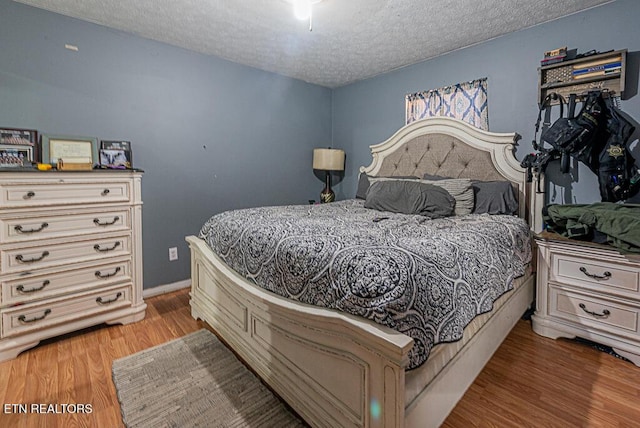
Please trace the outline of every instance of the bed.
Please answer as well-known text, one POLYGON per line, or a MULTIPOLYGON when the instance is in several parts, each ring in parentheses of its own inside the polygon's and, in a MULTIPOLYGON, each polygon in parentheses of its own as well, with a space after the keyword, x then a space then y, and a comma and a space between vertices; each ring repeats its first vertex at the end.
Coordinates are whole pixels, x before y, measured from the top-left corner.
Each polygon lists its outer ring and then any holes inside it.
MULTIPOLYGON (((491 305, 494 309, 476 317, 460 333, 460 340, 433 346, 425 363, 416 361, 413 349, 420 341, 387 326, 351 313, 315 306, 286 298, 259 287, 227 265, 202 238, 191 236, 187 238, 191 251, 191 308, 193 317, 206 321, 231 348, 269 385, 313 427, 439 427, 519 318, 532 303, 534 291, 533 263, 528 263, 506 291, 491 305)), ((482 180, 508 180, 513 185, 518 201, 518 217, 526 220, 531 229, 539 230, 541 224, 538 215, 543 195, 530 191, 534 188, 526 181, 526 173, 512 155, 517 134, 484 132, 455 119, 437 117, 415 122, 402 128, 385 142, 371 146, 373 161, 370 166, 360 168, 361 174, 374 177, 445 175, 482 180)), ((343 205, 355 206, 355 210, 361 209, 357 202, 345 201, 343 205)), ((385 213, 386 221, 394 221, 394 216, 385 213)))

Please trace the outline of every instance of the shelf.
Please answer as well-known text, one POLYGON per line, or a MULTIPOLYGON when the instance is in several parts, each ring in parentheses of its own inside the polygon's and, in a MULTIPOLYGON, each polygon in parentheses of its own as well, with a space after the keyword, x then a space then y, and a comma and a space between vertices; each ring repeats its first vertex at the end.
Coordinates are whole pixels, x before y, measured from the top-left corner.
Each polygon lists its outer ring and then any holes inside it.
POLYGON ((539 103, 543 102, 544 98, 551 92, 557 92, 567 100, 570 94, 584 95, 591 90, 605 90, 617 96, 622 96, 624 92, 625 80, 626 58, 627 49, 624 49, 567 61, 540 67, 538 69, 539 80, 538 84, 539 92, 539 103), (575 79, 575 73, 579 70, 590 73, 602 73, 604 74, 580 79, 575 79), (610 74, 605 74, 605 69, 610 69, 619 70, 610 74))

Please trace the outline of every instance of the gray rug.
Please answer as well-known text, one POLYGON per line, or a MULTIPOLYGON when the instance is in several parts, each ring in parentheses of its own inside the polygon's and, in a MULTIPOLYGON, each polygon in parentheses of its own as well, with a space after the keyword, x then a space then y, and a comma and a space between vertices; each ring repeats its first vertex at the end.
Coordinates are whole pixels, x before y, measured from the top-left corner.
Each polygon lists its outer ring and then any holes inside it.
POLYGON ((286 408, 278 398, 251 372, 208 330, 203 329, 179 339, 151 348, 113 362, 112 372, 124 422, 127 427, 301 427, 307 426, 286 408))

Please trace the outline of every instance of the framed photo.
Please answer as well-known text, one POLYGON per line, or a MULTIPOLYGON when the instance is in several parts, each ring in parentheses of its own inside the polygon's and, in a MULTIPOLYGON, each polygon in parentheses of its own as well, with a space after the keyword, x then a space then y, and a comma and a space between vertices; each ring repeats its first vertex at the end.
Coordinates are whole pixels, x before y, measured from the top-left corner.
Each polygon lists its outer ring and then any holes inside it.
POLYGON ((133 169, 131 145, 130 141, 111 141, 101 140, 100 159, 100 164, 102 167, 116 169, 133 169))
POLYGON ((33 160, 34 147, 27 145, 2 144, 0 147, 0 168, 21 167, 30 167, 33 160))
POLYGON ((31 157, 30 161, 35 162, 39 160, 38 155, 38 132, 35 130, 11 128, 0 128, 0 146, 9 146, 31 147, 31 157))
POLYGON ((100 149, 100 165, 107 168, 116 169, 131 169, 131 163, 127 156, 127 152, 123 150, 117 149, 112 150, 108 149, 100 149))
POLYGON ((92 165, 98 164, 98 149, 97 138, 87 137, 46 135, 44 133, 41 138, 42 152, 42 162, 55 165, 61 160, 68 164, 85 164, 89 163, 92 165))

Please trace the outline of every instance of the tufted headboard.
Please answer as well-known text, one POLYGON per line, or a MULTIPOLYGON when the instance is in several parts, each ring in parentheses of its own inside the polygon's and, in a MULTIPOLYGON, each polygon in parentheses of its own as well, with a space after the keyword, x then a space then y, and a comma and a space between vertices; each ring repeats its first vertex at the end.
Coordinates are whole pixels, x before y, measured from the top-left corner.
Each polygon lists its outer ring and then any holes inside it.
POLYGON ((534 186, 526 182, 526 170, 520 166, 514 155, 514 145, 519 137, 516 133, 495 133, 483 131, 457 119, 442 117, 433 117, 412 123, 400 129, 385 142, 370 146, 374 161, 367 167, 361 167, 359 172, 374 176, 415 176, 422 177, 425 173, 450 177, 475 179, 484 181, 509 180, 517 191, 519 202, 519 216, 526 219, 534 231, 540 231, 542 227, 541 215, 542 195, 534 192, 534 186))

